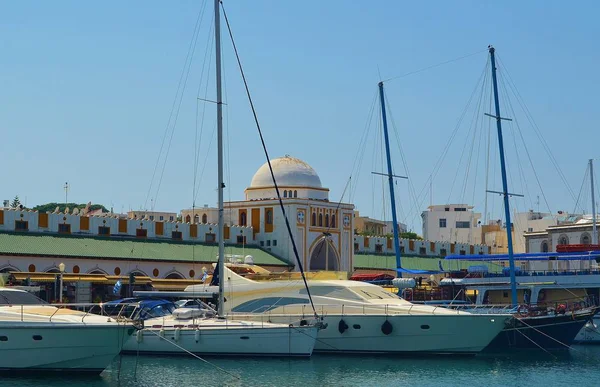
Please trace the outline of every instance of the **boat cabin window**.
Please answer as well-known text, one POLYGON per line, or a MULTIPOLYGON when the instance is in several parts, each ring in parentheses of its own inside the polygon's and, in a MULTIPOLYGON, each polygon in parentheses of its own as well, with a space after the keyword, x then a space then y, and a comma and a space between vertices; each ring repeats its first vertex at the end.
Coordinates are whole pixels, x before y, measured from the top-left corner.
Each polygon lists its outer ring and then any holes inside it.
POLYGON ((395 294, 385 290, 381 288, 365 287, 357 287, 352 289, 361 296, 366 299, 399 299, 399 297, 395 294))
MULTIPOLYGON (((362 301, 363 299, 349 289, 345 287, 337 286, 310 286, 310 290, 311 296, 317 296, 334 298, 347 300, 362 301)), ((306 289, 301 289, 299 294, 307 294, 306 289)))
POLYGON ((18 291, 0 291, 0 305, 35 305, 46 304, 46 302, 40 299, 31 293, 18 291))

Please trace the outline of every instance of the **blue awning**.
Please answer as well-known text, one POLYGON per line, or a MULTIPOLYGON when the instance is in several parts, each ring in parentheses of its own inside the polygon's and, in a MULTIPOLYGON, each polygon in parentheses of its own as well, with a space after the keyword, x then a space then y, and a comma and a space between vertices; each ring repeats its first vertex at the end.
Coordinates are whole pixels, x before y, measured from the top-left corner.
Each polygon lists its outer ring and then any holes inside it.
MULTIPOLYGON (((591 251, 589 252, 578 252, 558 253, 554 252, 542 253, 523 253, 513 254, 513 258, 516 260, 527 261, 545 261, 553 258, 556 260, 579 260, 594 259, 600 256, 600 251, 591 251)), ((508 254, 490 254, 488 255, 449 255, 444 258, 448 260, 459 260, 482 261, 503 261, 509 258, 508 254)))
POLYGON ((438 274, 441 272, 437 271, 426 270, 416 269, 411 269, 397 268, 396 270, 398 274, 406 273, 409 274, 438 274))

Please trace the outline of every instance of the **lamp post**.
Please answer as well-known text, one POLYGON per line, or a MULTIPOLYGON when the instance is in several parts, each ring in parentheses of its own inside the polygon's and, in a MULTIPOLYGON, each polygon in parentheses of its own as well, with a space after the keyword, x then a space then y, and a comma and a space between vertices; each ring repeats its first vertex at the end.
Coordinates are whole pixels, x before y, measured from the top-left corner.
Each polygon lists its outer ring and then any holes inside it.
POLYGON ((59 292, 59 303, 62 303, 63 301, 63 277, 65 269, 65 264, 61 262, 58 266, 59 268, 60 273, 59 292))

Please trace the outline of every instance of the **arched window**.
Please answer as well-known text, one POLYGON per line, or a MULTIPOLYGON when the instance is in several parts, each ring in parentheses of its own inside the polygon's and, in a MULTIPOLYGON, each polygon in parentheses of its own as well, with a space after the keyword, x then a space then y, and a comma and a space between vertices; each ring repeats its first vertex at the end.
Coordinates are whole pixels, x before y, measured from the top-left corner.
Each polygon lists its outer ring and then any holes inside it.
POLYGON ((336 227, 336 215, 334 214, 332 214, 331 219, 331 227, 334 228, 336 227))
POLYGON ((318 226, 321 227, 323 226, 323 215, 324 214, 320 213, 318 219, 318 226))
POLYGON ((297 190, 294 190, 294 198, 297 198, 297 190))
POLYGON ((240 225, 242 226, 246 226, 247 224, 247 216, 245 212, 242 212, 240 216, 240 225))
POLYGON ((284 190, 284 198, 287 198, 288 196, 288 191, 286 190, 284 190))
POLYGON ((192 222, 191 221, 191 219, 190 215, 187 215, 185 218, 185 222, 188 223, 192 222))
POLYGON ((585 245, 589 245, 591 242, 591 238, 589 234, 587 233, 583 233, 580 239, 580 243, 585 245))
POLYGON ((329 227, 329 216, 327 213, 325 216, 325 227, 329 227))
POLYGON ((202 223, 205 224, 207 223, 207 216, 208 215, 204 214, 202 216, 202 223))
POLYGON ((194 224, 200 223, 199 222, 199 216, 197 213, 194 217, 194 224))
POLYGON ((549 249, 548 247, 548 243, 547 241, 543 241, 541 244, 541 251, 545 253, 546 251, 547 253, 549 249))
POLYGON ((312 226, 316 226, 316 213, 313 212, 311 218, 311 224, 312 226))
POLYGON ((565 235, 564 234, 559 237, 558 242, 559 245, 568 245, 569 243, 569 238, 565 235))
POLYGON ((267 210, 265 216, 266 220, 266 224, 273 224, 273 215, 272 210, 267 210))

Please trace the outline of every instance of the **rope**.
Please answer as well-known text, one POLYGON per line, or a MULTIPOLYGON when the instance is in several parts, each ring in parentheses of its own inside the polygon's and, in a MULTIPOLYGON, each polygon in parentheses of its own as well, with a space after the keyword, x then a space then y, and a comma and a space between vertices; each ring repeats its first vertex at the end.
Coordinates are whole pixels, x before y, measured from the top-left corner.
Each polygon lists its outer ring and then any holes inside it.
POLYGON ((400 79, 401 78, 411 75, 415 74, 431 69, 447 64, 454 62, 488 51, 487 47, 486 49, 482 50, 469 54, 453 59, 449 60, 433 65, 417 70, 409 72, 399 76, 392 77, 382 81, 382 82, 386 83, 392 80, 400 79))
POLYGON ((309 298, 315 317, 318 317, 314 303, 311 296, 309 287, 305 276, 303 267, 301 262, 288 218, 283 203, 278 185, 276 181, 271 162, 265 142, 251 95, 235 42, 226 12, 222 2, 220 2, 224 17, 235 54, 237 62, 242 78, 248 99, 250 104, 254 119, 268 165, 272 180, 276 191, 277 197, 286 225, 287 230, 291 240, 294 253, 309 298))
POLYGON ((542 350, 548 354, 556 359, 556 356, 541 346, 522 332, 517 328, 515 331, 520 334, 535 345, 542 350))
POLYGON ((184 352, 199 360, 232 377, 241 381, 241 377, 238 376, 204 359, 190 351, 180 346, 167 338, 162 336, 158 333, 153 330, 149 329, 150 330, 145 330, 157 336, 161 339, 166 341, 184 352))

